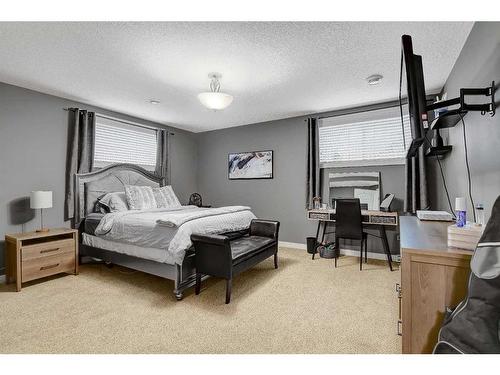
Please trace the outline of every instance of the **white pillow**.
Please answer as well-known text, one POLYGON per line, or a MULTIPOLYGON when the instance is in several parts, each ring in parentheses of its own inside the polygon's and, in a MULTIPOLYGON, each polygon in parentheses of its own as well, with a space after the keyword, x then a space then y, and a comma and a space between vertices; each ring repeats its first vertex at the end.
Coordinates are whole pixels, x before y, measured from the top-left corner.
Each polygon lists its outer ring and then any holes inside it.
POLYGON ((137 210, 157 208, 157 204, 154 196, 152 187, 148 186, 143 186, 125 185, 125 192, 127 200, 128 205, 131 210, 137 210))
POLYGON ((171 186, 165 186, 158 188, 154 188, 153 191, 157 204, 157 208, 177 208, 181 207, 181 205, 173 190, 171 186))
POLYGON ((99 204, 107 206, 110 212, 125 211, 129 209, 128 207, 127 200, 125 192, 114 192, 110 193, 106 193, 103 197, 99 199, 99 204))

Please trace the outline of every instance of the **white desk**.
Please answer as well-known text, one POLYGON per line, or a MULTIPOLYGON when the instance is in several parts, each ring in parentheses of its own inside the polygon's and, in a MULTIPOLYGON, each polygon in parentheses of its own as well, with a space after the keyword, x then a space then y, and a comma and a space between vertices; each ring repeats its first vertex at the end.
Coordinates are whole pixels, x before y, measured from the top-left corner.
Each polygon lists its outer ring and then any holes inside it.
MULTIPOLYGON (((397 228, 399 223, 399 216, 397 212, 388 212, 369 210, 361 210, 363 225, 369 228, 378 229, 384 250, 385 254, 386 254, 390 270, 392 271, 392 256, 387 238, 386 227, 390 227, 397 228)), ((307 210, 307 216, 308 220, 317 220, 318 222, 316 236, 317 242, 323 242, 326 230, 327 223, 335 224, 336 216, 335 210, 331 209, 314 209, 312 210, 307 210), (322 226, 322 232, 321 241, 319 241, 319 236, 321 229, 322 226)))

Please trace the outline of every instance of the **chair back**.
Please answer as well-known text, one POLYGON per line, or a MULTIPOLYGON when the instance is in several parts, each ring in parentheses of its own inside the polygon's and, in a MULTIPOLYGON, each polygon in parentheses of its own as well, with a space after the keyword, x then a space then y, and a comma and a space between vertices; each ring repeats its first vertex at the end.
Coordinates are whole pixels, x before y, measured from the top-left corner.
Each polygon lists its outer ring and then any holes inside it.
POLYGON ((347 239, 360 240, 363 238, 363 232, 361 210, 360 199, 336 199, 336 216, 335 233, 336 237, 347 239))

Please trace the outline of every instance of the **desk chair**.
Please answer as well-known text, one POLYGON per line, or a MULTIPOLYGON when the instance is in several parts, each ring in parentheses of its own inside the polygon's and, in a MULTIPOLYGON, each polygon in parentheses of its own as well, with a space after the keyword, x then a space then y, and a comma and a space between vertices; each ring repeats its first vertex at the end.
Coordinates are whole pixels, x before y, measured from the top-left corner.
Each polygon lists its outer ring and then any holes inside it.
POLYGON ((339 239, 344 238, 342 239, 360 240, 360 270, 362 270, 363 256, 363 248, 365 252, 365 264, 367 261, 367 234, 363 230, 360 200, 358 199, 336 199, 336 219, 335 241, 337 249, 337 253, 335 259, 335 267, 337 267, 337 260, 340 250, 339 243, 339 239))

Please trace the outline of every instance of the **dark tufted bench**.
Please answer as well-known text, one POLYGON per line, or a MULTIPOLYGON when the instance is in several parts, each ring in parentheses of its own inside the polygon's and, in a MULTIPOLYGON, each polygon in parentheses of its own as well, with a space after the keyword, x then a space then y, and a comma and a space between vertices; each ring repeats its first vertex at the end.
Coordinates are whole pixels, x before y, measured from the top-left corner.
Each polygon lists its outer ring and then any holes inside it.
POLYGON ((196 284, 195 290, 197 295, 200 293, 202 275, 207 275, 226 279, 226 305, 230 302, 231 295, 232 277, 250 268, 271 256, 274 256, 274 266, 278 269, 278 242, 279 222, 275 221, 258 219, 253 219, 250 226, 248 235, 234 238, 230 236, 220 235, 199 235, 193 234, 191 237, 195 250, 196 284))

